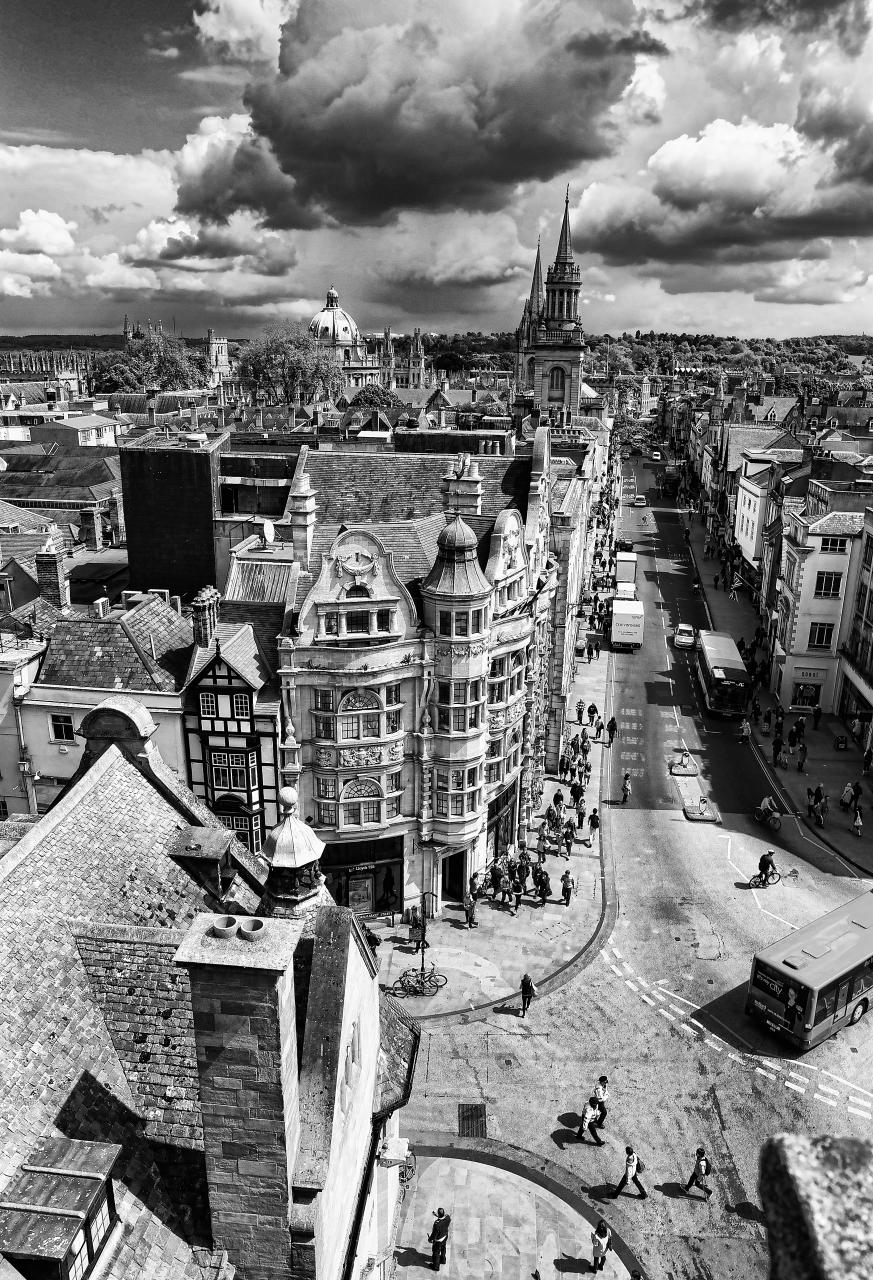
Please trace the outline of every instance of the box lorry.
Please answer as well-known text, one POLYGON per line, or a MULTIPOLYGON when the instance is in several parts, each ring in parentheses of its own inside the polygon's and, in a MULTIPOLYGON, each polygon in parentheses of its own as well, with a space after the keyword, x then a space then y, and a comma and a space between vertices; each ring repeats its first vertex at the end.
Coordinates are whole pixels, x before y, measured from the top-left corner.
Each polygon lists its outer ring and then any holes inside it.
POLYGON ((633 552, 618 552, 616 556, 616 583, 636 583, 637 567, 637 554, 633 552))
POLYGON ((613 649, 624 648, 634 649, 642 647, 644 636, 644 604, 640 601, 615 598, 613 602, 611 628, 611 641, 613 649))

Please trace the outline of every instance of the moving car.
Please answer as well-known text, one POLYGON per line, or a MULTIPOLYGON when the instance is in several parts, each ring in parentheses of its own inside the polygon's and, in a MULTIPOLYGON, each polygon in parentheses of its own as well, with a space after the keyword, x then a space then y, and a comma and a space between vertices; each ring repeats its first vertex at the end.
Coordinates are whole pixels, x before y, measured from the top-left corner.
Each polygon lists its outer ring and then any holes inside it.
POLYGON ((661 452, 658 450, 653 450, 651 456, 653 461, 661 461, 661 452))
POLYGON ((615 542, 615 552, 632 552, 634 549, 634 544, 630 539, 624 538, 617 538, 615 542))
POLYGON ((643 507, 647 506, 647 500, 646 496, 641 494, 637 494, 633 500, 633 505, 637 507, 643 507))
POLYGON ((694 627, 686 623, 679 623, 675 628, 673 636, 673 643, 676 648, 694 648, 696 645, 696 635, 694 627))

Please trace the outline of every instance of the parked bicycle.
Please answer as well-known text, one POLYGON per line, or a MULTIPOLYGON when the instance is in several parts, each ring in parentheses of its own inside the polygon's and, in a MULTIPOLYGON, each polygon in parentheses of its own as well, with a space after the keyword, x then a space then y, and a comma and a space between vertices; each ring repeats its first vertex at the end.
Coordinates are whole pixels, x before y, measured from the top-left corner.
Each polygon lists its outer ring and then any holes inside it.
POLYGON ((447 976, 436 971, 435 964, 432 963, 429 969, 412 969, 404 971, 387 991, 388 995, 397 998, 435 995, 447 982, 447 976))

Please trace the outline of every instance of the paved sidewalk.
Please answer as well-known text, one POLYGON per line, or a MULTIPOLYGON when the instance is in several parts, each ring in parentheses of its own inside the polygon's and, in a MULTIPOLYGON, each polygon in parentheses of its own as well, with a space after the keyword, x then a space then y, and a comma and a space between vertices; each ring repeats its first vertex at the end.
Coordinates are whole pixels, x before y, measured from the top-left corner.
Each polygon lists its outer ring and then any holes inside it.
MULTIPOLYGON (((537 1270, 541 1280, 555 1280, 560 1274, 591 1272, 591 1232, 597 1216, 585 1217, 551 1191, 499 1166, 446 1156, 419 1156, 416 1185, 405 1206, 396 1253, 397 1280, 418 1280, 431 1273, 428 1237, 437 1207, 443 1207, 452 1218, 447 1260, 441 1272, 448 1278, 528 1280, 537 1270)), ((623 1280, 630 1272, 613 1249, 601 1274, 608 1280, 623 1280)))
MULTIPOLYGON (((862 770, 862 752, 852 739, 847 726, 836 716, 825 714, 821 718, 818 730, 813 730, 811 713, 807 718, 806 742, 808 750, 805 773, 798 772, 794 761, 785 769, 772 767, 772 736, 764 735, 761 724, 753 728, 753 738, 767 766, 769 774, 805 824, 824 844, 867 873, 873 873, 873 775, 864 776, 862 770), (846 783, 861 780, 863 793, 862 807, 865 829, 861 839, 854 835, 851 815, 840 809, 839 798, 846 783), (807 816, 807 787, 815 788, 822 784, 831 804, 824 828, 818 828, 807 816), (835 751, 834 740, 837 735, 846 735, 849 745, 847 750, 835 751)), ((714 628, 750 640, 761 621, 746 593, 741 593, 737 601, 730 601, 728 591, 714 589, 713 576, 720 566, 716 559, 703 560, 704 528, 696 516, 692 525, 691 550, 699 571, 705 600, 714 628)), ((768 690, 760 690, 758 695, 763 711, 776 704, 776 697, 768 690)), ((795 713, 788 712, 785 719, 786 733, 796 718, 795 713)))

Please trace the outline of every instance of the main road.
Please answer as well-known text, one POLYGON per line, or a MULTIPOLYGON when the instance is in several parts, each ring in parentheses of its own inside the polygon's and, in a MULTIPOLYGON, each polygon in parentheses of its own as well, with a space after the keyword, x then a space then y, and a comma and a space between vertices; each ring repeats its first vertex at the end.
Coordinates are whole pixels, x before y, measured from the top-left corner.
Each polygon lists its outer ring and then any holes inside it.
POLYGON ((755 754, 737 741, 735 727, 703 715, 687 651, 674 651, 670 640, 677 620, 705 627, 704 605, 695 595, 678 512, 655 501, 652 472, 637 464, 638 485, 653 505, 623 510, 622 534, 633 539, 639 558, 638 588, 646 609, 645 644, 636 655, 611 654, 612 708, 621 728, 612 752, 604 752, 604 837, 614 864, 620 906, 613 934, 596 959, 573 982, 537 1004, 524 1022, 498 1009, 482 1020, 427 1035, 410 1120, 420 1129, 456 1132, 458 1101, 484 1101, 490 1135, 562 1162, 578 1176, 580 1187, 643 1261, 650 1280, 763 1280, 768 1270, 758 1186, 758 1156, 763 1137, 783 1131, 869 1136, 873 1111, 873 1015, 800 1057, 743 1015, 744 992, 753 951, 872 886, 791 820, 766 841, 751 819, 752 807, 770 787, 755 754), (722 813, 721 826, 688 823, 668 764, 685 745, 699 763, 701 789, 722 813), (601 1073, 609 1075, 612 1100, 603 1149, 575 1143, 573 1124, 592 1085, 601 1073), (622 1170, 625 1143, 632 1143, 644 1159, 648 1201, 609 1195, 622 1170), (698 1144, 705 1147, 713 1165, 716 1193, 708 1203, 682 1195, 698 1144), (747 883, 768 843, 787 877, 773 889, 752 892, 747 883), (621 778, 626 770, 634 777, 631 800, 621 805, 621 778))

